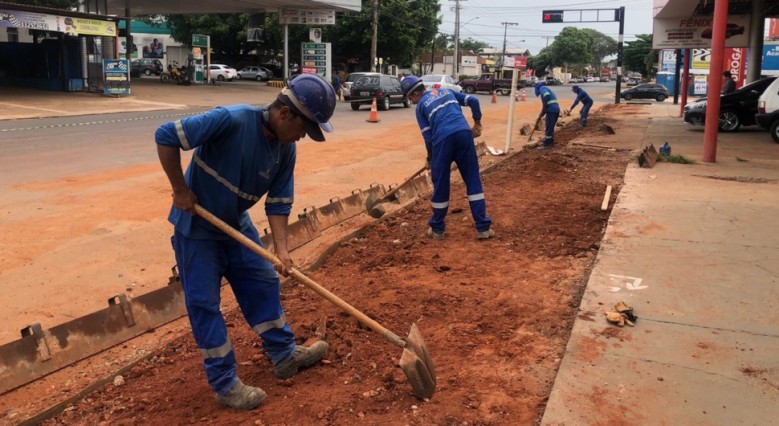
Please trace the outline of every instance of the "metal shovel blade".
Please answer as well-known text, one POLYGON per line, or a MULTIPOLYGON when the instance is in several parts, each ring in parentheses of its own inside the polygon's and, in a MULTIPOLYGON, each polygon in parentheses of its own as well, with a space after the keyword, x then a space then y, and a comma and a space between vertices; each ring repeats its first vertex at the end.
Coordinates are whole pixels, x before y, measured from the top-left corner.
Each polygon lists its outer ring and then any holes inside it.
POLYGON ((412 387, 414 394, 420 398, 431 398, 435 390, 437 382, 435 371, 431 358, 424 341, 416 325, 412 324, 400 361, 400 366, 412 387))

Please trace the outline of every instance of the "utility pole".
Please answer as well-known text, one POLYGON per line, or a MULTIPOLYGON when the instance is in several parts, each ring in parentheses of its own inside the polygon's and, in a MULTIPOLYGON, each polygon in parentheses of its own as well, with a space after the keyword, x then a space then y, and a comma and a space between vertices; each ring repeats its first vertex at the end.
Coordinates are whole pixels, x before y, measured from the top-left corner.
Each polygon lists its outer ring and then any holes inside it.
POLYGON ((508 26, 511 26, 518 25, 518 23, 510 22, 503 22, 500 24, 504 26, 504 33, 503 50, 502 55, 500 61, 500 78, 503 78, 504 58, 505 60, 506 53, 507 31, 508 26))
POLYGON ((543 36, 546 40, 546 47, 548 47, 549 43, 549 41, 550 39, 554 39, 556 37, 554 36, 543 36))
POLYGON ((377 59, 377 40, 378 18, 378 0, 373 0, 372 5, 372 35, 370 59, 371 63, 371 71, 376 73, 377 59))
POLYGON ((454 44, 453 71, 453 77, 456 82, 459 81, 459 67, 460 63, 459 59, 460 53, 459 45, 460 19, 460 1, 467 1, 465 0, 448 0, 455 2, 455 21, 454 44))

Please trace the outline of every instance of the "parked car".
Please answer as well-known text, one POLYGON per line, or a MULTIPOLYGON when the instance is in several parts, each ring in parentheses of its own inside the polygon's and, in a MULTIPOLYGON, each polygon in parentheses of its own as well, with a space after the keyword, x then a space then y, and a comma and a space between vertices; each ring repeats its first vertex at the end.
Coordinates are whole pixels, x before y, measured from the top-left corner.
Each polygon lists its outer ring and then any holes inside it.
POLYGON ((237 71, 233 68, 223 64, 210 64, 208 68, 209 77, 211 80, 226 81, 224 80, 231 81, 237 76, 237 71))
POLYGON ((758 112, 755 118, 758 124, 769 131, 771 137, 775 142, 779 143, 779 78, 772 82, 758 99, 758 112))
POLYGON ((379 73, 371 72, 353 72, 348 75, 346 79, 343 83, 346 90, 343 92, 348 95, 350 91, 352 84, 359 78, 366 75, 375 75, 379 76, 383 74, 379 73))
MULTIPOLYGON (((495 74, 491 73, 484 73, 477 79, 466 79, 460 82, 461 87, 465 93, 472 94, 478 91, 491 93, 496 92, 502 95, 509 95, 512 90, 512 78, 502 79, 497 78, 495 74)), ((524 80, 518 80, 516 83, 516 88, 519 89, 526 86, 524 80)))
POLYGON ((547 76, 545 79, 545 85, 550 86, 558 85, 562 84, 560 80, 551 76, 547 76))
POLYGON ((599 78, 599 82, 609 82, 610 80, 611 79, 607 76, 600 76, 599 78))
POLYGON ((377 101, 377 108, 381 110, 389 110, 391 104, 401 104, 406 108, 410 106, 410 102, 402 94, 400 82, 396 77, 388 75, 384 75, 376 73, 352 73, 349 77, 354 76, 349 90, 344 97, 345 101, 350 102, 352 110, 358 110, 361 104, 371 104, 375 97, 377 101))
POLYGON ((131 77, 139 77, 142 75, 148 76, 155 75, 159 76, 164 70, 164 67, 161 61, 157 59, 142 58, 131 61, 131 77))
POLYGON ((237 70, 236 78, 241 79, 250 79, 260 81, 267 81, 271 77, 271 73, 267 70, 259 66, 248 66, 238 71, 237 70))
POLYGON ((646 83, 637 85, 634 87, 624 90, 620 93, 620 97, 628 101, 632 99, 654 99, 659 102, 662 102, 669 97, 669 93, 666 87, 660 84, 646 83))
MULTIPOLYGON (((719 130, 723 132, 732 132, 738 130, 742 125, 747 126, 757 124, 755 116, 758 112, 758 99, 777 77, 768 77, 751 83, 731 93, 720 96, 719 130)), ((703 98, 686 105, 684 109, 684 122, 694 125, 705 125, 707 99, 703 98)))
POLYGON ((582 83, 583 81, 583 79, 578 77, 572 77, 569 79, 569 83, 582 83))
POLYGON ((453 80, 450 76, 446 75, 425 75, 421 77, 421 78, 426 88, 442 88, 449 89, 453 91, 458 93, 462 92, 462 87, 453 80))

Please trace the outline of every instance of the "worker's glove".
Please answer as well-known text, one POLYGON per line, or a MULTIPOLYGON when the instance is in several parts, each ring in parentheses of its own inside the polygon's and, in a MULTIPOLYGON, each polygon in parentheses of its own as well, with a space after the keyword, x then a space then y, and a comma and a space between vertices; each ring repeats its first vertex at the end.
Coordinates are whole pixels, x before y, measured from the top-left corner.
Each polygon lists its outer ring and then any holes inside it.
POLYGON ((474 138, 479 137, 481 136, 482 132, 482 126, 477 124, 472 127, 472 134, 474 138))
POLYGON ((627 320, 634 323, 637 319, 637 317, 634 313, 633 308, 629 306, 622 301, 621 301, 614 306, 615 311, 625 316, 627 320))
POLYGON ((634 326, 634 323, 628 319, 626 315, 616 312, 606 312, 605 314, 608 322, 612 323, 621 327, 627 324, 629 326, 634 326))

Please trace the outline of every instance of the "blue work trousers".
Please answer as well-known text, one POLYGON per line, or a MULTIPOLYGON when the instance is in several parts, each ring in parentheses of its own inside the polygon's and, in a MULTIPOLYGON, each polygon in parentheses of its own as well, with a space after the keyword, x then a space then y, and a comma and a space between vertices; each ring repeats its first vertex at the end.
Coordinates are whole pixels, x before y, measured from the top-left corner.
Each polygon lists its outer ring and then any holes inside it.
POLYGON ((546 111, 545 122, 545 135, 544 146, 553 146, 555 142, 554 139, 554 135, 556 124, 558 120, 559 115, 559 111, 546 111))
MULTIPOLYGON (((190 239, 176 231, 172 240, 185 297, 185 302, 194 337, 203 357, 208 381, 213 390, 223 395, 233 387, 237 379, 235 354, 229 339, 223 315, 220 310, 220 293, 222 278, 227 278, 241 310, 250 327, 261 337, 262 345, 275 364, 291 356, 295 348, 294 336, 286 320, 280 300, 280 280, 272 265, 261 257, 234 240, 190 239)), ((253 228, 244 234, 255 242, 261 244, 257 231, 253 228)))
POLYGON ((589 111, 593 104, 592 102, 588 103, 584 103, 581 112, 581 127, 586 127, 589 111))
POLYGON ((471 212, 474 220, 477 232, 482 232, 490 229, 491 220, 486 213, 486 202, 480 177, 478 159, 475 149, 473 137, 470 130, 461 130, 450 135, 440 142, 432 146, 431 174, 434 187, 432 197, 432 206, 433 214, 428 223, 435 233, 441 233, 445 232, 445 218, 449 207, 451 166, 452 162, 456 163, 465 184, 471 212))

